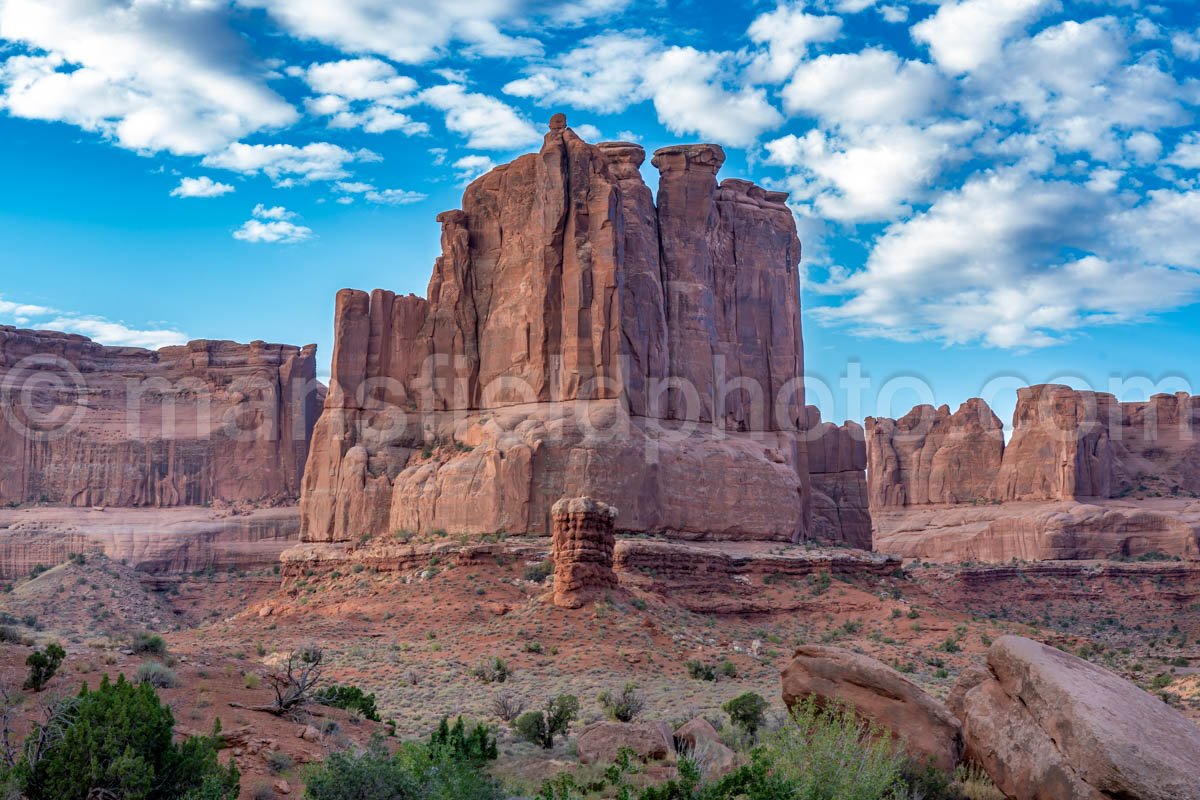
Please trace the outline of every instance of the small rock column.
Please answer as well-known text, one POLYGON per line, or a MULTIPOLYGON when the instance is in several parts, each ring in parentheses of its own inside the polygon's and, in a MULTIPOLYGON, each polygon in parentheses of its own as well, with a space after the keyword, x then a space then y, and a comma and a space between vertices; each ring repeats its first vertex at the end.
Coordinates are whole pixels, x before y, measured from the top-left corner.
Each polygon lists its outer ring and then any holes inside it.
POLYGON ((618 513, 616 508, 588 497, 559 499, 552 507, 552 557, 554 566, 553 599, 555 605, 566 608, 578 608, 619 584, 613 567, 615 539, 614 523, 618 513))

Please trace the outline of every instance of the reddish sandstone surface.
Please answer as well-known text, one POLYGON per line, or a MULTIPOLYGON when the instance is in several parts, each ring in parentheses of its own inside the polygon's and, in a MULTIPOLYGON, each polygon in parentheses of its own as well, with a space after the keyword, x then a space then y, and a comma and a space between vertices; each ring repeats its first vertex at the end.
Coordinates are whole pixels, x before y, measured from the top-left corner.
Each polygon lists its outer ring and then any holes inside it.
POLYGON ((315 378, 315 346, 297 347, 259 342, 196 341, 155 351, 99 345, 80 335, 23 330, 0 326, 0 480, 0 504, 43 502, 81 507, 168 507, 226 502, 285 502, 297 498, 311 432, 320 408, 322 390, 315 378))
POLYGON ((1134 557, 1156 552, 1195 559, 1200 553, 1200 475, 1200 440, 1196 435, 1200 399, 1185 394, 1153 396, 1149 401, 1120 403, 1110 394, 1081 391, 1058 385, 1041 385, 1019 389, 1011 439, 1005 446, 1000 422, 981 399, 968 400, 956 413, 921 405, 899 420, 868 418, 866 426, 870 501, 876 544, 886 552, 936 561, 1134 557))
POLYGON ((717 145, 687 145, 660 149, 651 161, 662 173, 656 202, 641 177, 642 148, 632 143, 587 144, 557 115, 540 151, 496 168, 467 187, 461 209, 441 213, 442 245, 425 298, 345 290, 337 294, 332 382, 324 413, 317 424, 302 493, 303 538, 310 542, 339 542, 397 531, 550 534, 552 503, 564 496, 588 495, 619 508, 616 529, 686 538, 794 541, 815 537, 862 544, 867 538, 853 452, 830 463, 821 525, 814 527, 801 378, 803 370, 797 269, 801 248, 785 196, 737 179, 715 179, 725 155, 717 145))

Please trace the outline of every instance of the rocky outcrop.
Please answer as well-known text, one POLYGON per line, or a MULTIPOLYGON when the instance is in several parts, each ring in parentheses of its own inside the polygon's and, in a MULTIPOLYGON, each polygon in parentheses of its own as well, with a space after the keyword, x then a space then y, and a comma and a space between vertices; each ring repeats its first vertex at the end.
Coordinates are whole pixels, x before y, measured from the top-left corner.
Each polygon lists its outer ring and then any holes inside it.
POLYGON ((1196 780, 1196 764, 1200 762, 1200 729, 1169 705, 1106 670, 1054 648, 1021 637, 1005 636, 992 643, 987 656, 987 671, 969 671, 951 697, 960 718, 969 757, 981 763, 1001 791, 1017 800, 1098 800, 1105 797, 1128 797, 1143 800, 1198 800, 1200 787, 1196 780))
POLYGON ((1061 385, 1038 385, 1019 390, 1010 443, 1003 444, 1000 422, 981 399, 970 400, 951 416, 946 407, 920 406, 901 419, 867 419, 868 478, 875 544, 889 553, 935 561, 1134 557, 1155 551, 1182 557, 1200 556, 1200 507, 1189 499, 1200 496, 1200 439, 1195 436, 1200 400, 1185 394, 1155 396, 1145 402, 1120 403, 1110 394, 1075 390, 1061 385))
POLYGON ((813 696, 820 705, 835 704, 851 706, 855 713, 894 737, 910 757, 947 771, 953 770, 962 756, 963 744, 959 722, 945 707, 893 669, 870 657, 843 649, 821 646, 803 646, 796 649, 792 660, 782 671, 783 700, 789 708, 813 696))
POLYGON ((617 586, 617 577, 613 567, 614 536, 613 525, 618 510, 587 497, 560 500, 553 505, 552 562, 554 567, 553 602, 562 608, 578 608, 617 586))
POLYGON ((1111 394, 1077 391, 1065 386, 1039 385, 1018 390, 1018 400, 1013 422, 1013 435, 991 493, 997 500, 1059 500, 1081 498, 1109 498, 1113 493, 1115 458, 1110 431, 1121 426, 1121 407, 1111 394))
POLYGON ((211 570, 247 570, 268 569, 278 564, 282 552, 299 541, 299 512, 295 506, 236 512, 192 507, 165 509, 82 509, 55 507, 0 509, 0 579, 9 580, 29 575, 36 566, 49 567, 65 562, 74 554, 104 553, 111 561, 119 561, 143 573, 174 575, 211 570))
POLYGON ((587 144, 556 114, 541 150, 494 169, 467 187, 461 209, 441 214, 443 252, 435 264, 427 299, 344 290, 337 295, 331 393, 314 435, 302 496, 303 536, 310 542, 336 542, 394 530, 551 533, 551 504, 560 497, 588 494, 620 508, 616 529, 686 538, 799 540, 812 536, 808 457, 803 436, 802 352, 797 269, 801 249, 785 196, 738 180, 715 181, 725 154, 714 144, 660 149, 652 161, 662 174, 656 203, 640 175, 644 151, 632 143, 587 144))
POLYGON ((1075 501, 1013 501, 996 504, 966 505, 951 507, 918 507, 877 511, 873 514, 874 542, 878 550, 897 556, 932 562, 1004 562, 1015 560, 1138 558, 1155 552, 1186 559, 1200 558, 1200 500, 1149 499, 1140 501, 1114 500, 1084 503, 1075 501))
POLYGON ((812 538, 822 542, 843 544, 866 550, 872 549, 872 525, 869 507, 866 468, 867 459, 863 428, 851 420, 840 426, 830 422, 821 422, 818 408, 807 405, 805 426, 812 497, 812 538))
POLYGON ((675 761, 675 749, 670 726, 663 723, 648 722, 644 723, 626 723, 607 721, 597 721, 583 728, 576 737, 576 751, 581 763, 608 766, 616 761, 622 749, 629 749, 634 757, 644 762, 669 760, 675 761))
POLYGON ((999 472, 1004 451, 1003 425, 983 400, 976 398, 963 403, 953 415, 947 407, 918 406, 898 420, 868 417, 865 424, 870 504, 871 509, 881 509, 932 504, 969 502, 987 498, 999 472))
POLYGON ((315 346, 299 347, 252 342, 197 341, 156 351, 99 345, 82 336, 0 327, 0 484, 0 503, 46 502, 81 507, 169 507, 220 502, 284 502, 297 499, 311 432, 320 410, 323 389, 315 379, 315 346))

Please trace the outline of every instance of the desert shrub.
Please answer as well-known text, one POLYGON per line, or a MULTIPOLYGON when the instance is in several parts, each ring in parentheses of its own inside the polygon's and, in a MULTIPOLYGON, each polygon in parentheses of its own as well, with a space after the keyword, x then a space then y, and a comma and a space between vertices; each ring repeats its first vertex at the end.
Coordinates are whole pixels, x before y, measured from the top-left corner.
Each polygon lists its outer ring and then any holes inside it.
POLYGON ((763 722, 765 713, 769 706, 766 700, 756 693, 750 692, 738 696, 728 701, 722 706, 722 710, 728 715, 732 724, 746 733, 749 737, 754 738, 763 722))
POLYGON ((279 774, 286 772, 294 766, 294 761, 292 757, 284 751, 274 750, 268 753, 265 760, 269 769, 272 773, 279 774))
POLYGON ((513 693, 501 690, 492 700, 492 714, 505 722, 511 722, 519 716, 525 709, 526 701, 521 697, 513 693))
POLYGON ((698 680, 711 681, 715 681, 717 676, 716 671, 713 666, 696 660, 686 661, 686 667, 691 678, 698 680))
POLYGON ((360 687, 348 685, 335 685, 319 689, 313 696, 314 701, 320 704, 357 712, 366 719, 377 722, 381 720, 376 707, 376 698, 374 694, 365 694, 360 687))
POLYGON ((162 663, 150 661, 142 664, 136 672, 135 679, 138 684, 147 683, 159 689, 177 688, 180 684, 179 679, 174 671, 162 663))
POLYGON ((380 739, 375 738, 365 750, 334 753, 320 765, 311 769, 306 776, 307 800, 499 800, 504 796, 498 786, 476 763, 451 757, 445 749, 417 742, 404 743, 395 755, 390 755, 380 739))
POLYGON ((165 640, 159 635, 148 632, 142 632, 135 635, 132 645, 132 649, 135 654, 144 655, 165 656, 167 652, 167 648, 165 640))
POLYGON ((1005 796, 995 785, 991 779, 980 767, 973 763, 958 766, 956 773, 956 784, 966 800, 1005 800, 1005 796))
POLYGON ((645 707, 645 701, 634 683, 627 683, 620 693, 615 694, 605 691, 598 697, 598 701, 609 717, 614 720, 621 722, 630 722, 638 716, 645 707))
POLYGON ((24 689, 40 692, 56 673, 65 657, 65 650, 57 643, 50 643, 41 651, 35 651, 27 657, 26 664, 31 670, 23 686, 24 689))
POLYGON ((84 800, 101 797, 118 797, 124 800, 236 800, 239 789, 239 776, 235 765, 225 768, 218 764, 216 730, 213 737, 190 737, 177 745, 173 740, 174 721, 170 709, 161 704, 152 685, 127 683, 121 675, 114 684, 105 676, 96 690, 84 689, 57 709, 48 722, 32 731, 26 744, 24 759, 18 768, 23 778, 23 791, 28 800, 84 800))
POLYGON ((11 644, 20 644, 23 639, 22 634, 14 628, 9 625, 0 625, 0 643, 11 644))
POLYGON ((480 664, 472 671, 475 676, 485 683, 503 683, 512 675, 512 671, 503 659, 497 656, 493 656, 480 664))
POLYGON ((446 756, 454 760, 470 762, 480 764, 494 760, 498 757, 498 749, 494 732, 491 727, 482 723, 477 723, 469 728, 461 715, 452 726, 444 716, 438 727, 430 737, 429 747, 443 749, 446 756))
POLYGON ((543 583, 553 572, 553 563, 549 559, 526 567, 524 573, 525 580, 537 583, 543 583))
POLYGON ((732 679, 737 677, 738 673, 736 665, 727 659, 722 661, 718 669, 719 673, 723 677, 732 679))
POLYGON ((567 733, 571 722, 577 718, 579 705, 576 696, 563 694, 549 701, 543 710, 525 712, 516 719, 513 726, 523 738, 546 749, 552 749, 555 736, 567 733))
POLYGON ((858 719, 851 709, 843 707, 820 708, 812 697, 796 704, 784 725, 768 739, 761 752, 773 780, 782 781, 791 787, 791 793, 785 796, 799 800, 880 800, 893 797, 900 788, 904 758, 897 754, 889 738, 877 736, 878 730, 858 719))

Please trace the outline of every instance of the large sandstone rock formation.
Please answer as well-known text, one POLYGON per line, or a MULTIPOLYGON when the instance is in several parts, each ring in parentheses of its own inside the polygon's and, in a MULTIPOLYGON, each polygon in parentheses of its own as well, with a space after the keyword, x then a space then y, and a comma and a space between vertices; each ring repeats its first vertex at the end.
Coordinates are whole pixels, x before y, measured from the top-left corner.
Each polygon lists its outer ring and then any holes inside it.
POLYGON ((988 651, 986 670, 967 671, 950 696, 951 707, 961 719, 968 757, 981 763, 1003 793, 1017 800, 1098 800, 1118 797, 1145 800, 1197 800, 1200 796, 1197 766, 1200 762, 1200 729, 1175 709, 1108 671, 1056 649, 1021 637, 1007 636, 996 640, 988 651))
POLYGON ((715 180, 725 154, 715 144, 663 148, 652 158, 661 175, 657 204, 640 176, 645 152, 632 143, 587 144, 556 114, 541 150, 494 169, 467 187, 461 209, 440 214, 443 241, 426 298, 344 290, 337 295, 332 386, 314 437, 302 497, 303 537, 310 542, 337 542, 394 530, 551 533, 551 504, 562 496, 591 495, 620 508, 616 528, 688 538, 799 540, 811 536, 809 470, 803 428, 802 352, 797 269, 801 248, 785 196, 738 180, 715 180))
POLYGON ((1112 394, 1076 390, 1062 385, 1038 385, 1019 389, 1010 442, 1005 446, 1000 422, 982 399, 971 399, 951 416, 947 407, 919 406, 900 419, 868 418, 866 424, 871 508, 878 510, 922 505, 1022 501, 1099 500, 1130 496, 1197 496, 1200 484, 1200 397, 1159 394, 1144 402, 1119 403, 1112 394))
POLYGON ((961 405, 952 415, 948 407, 918 406, 898 420, 868 417, 866 423, 868 474, 871 508, 884 508, 971 501, 987 496, 999 470, 1004 449, 1003 425, 983 400, 975 398, 961 405))
POLYGON ((1189 500, 1200 495, 1200 437, 1196 437, 1200 399, 1185 394, 1153 396, 1149 401, 1120 403, 1110 394, 1081 391, 1058 385, 1040 385, 1019 389, 1011 439, 1005 446, 999 421, 981 399, 969 400, 954 414, 922 405, 898 420, 867 418, 868 477, 875 543, 889 553, 932 560, 993 560, 1138 556, 1155 550, 1183 557, 1196 557, 1200 548, 1200 517, 1189 500))
POLYGON ((850 420, 839 426, 830 422, 821 422, 819 411, 815 406, 807 406, 806 433, 809 469, 812 492, 812 538, 821 541, 844 544, 867 550, 872 549, 872 522, 869 507, 866 473, 867 458, 863 427, 850 420))
POLYGON ((0 509, 0 579, 11 580, 29 575, 33 568, 53 566, 67 561, 72 554, 99 552, 142 573, 174 575, 210 570, 259 570, 278 565, 281 553, 299 541, 299 513, 295 505, 238 512, 199 507, 118 509, 83 509, 57 506, 10 509, 0 509))
POLYGON ((322 389, 315 377, 315 346, 299 347, 252 342, 197 341, 156 351, 99 345, 80 335, 0 328, 0 503, 46 502, 84 507, 167 507, 241 501, 279 502, 297 499, 312 428, 319 413, 322 389))
POLYGON ((617 509, 587 497, 559 500, 553 505, 552 562, 554 567, 553 600, 556 605, 567 608, 576 608, 616 587, 618 583, 613 567, 615 539, 613 529, 617 509))
POLYGON ((815 697, 819 704, 843 704, 852 706, 855 712, 895 738, 912 758, 930 763, 943 770, 953 770, 964 752, 960 724, 946 708, 898 672, 871 657, 838 648, 819 646, 803 646, 796 649, 792 661, 781 671, 783 701, 789 708, 809 697, 815 697))

